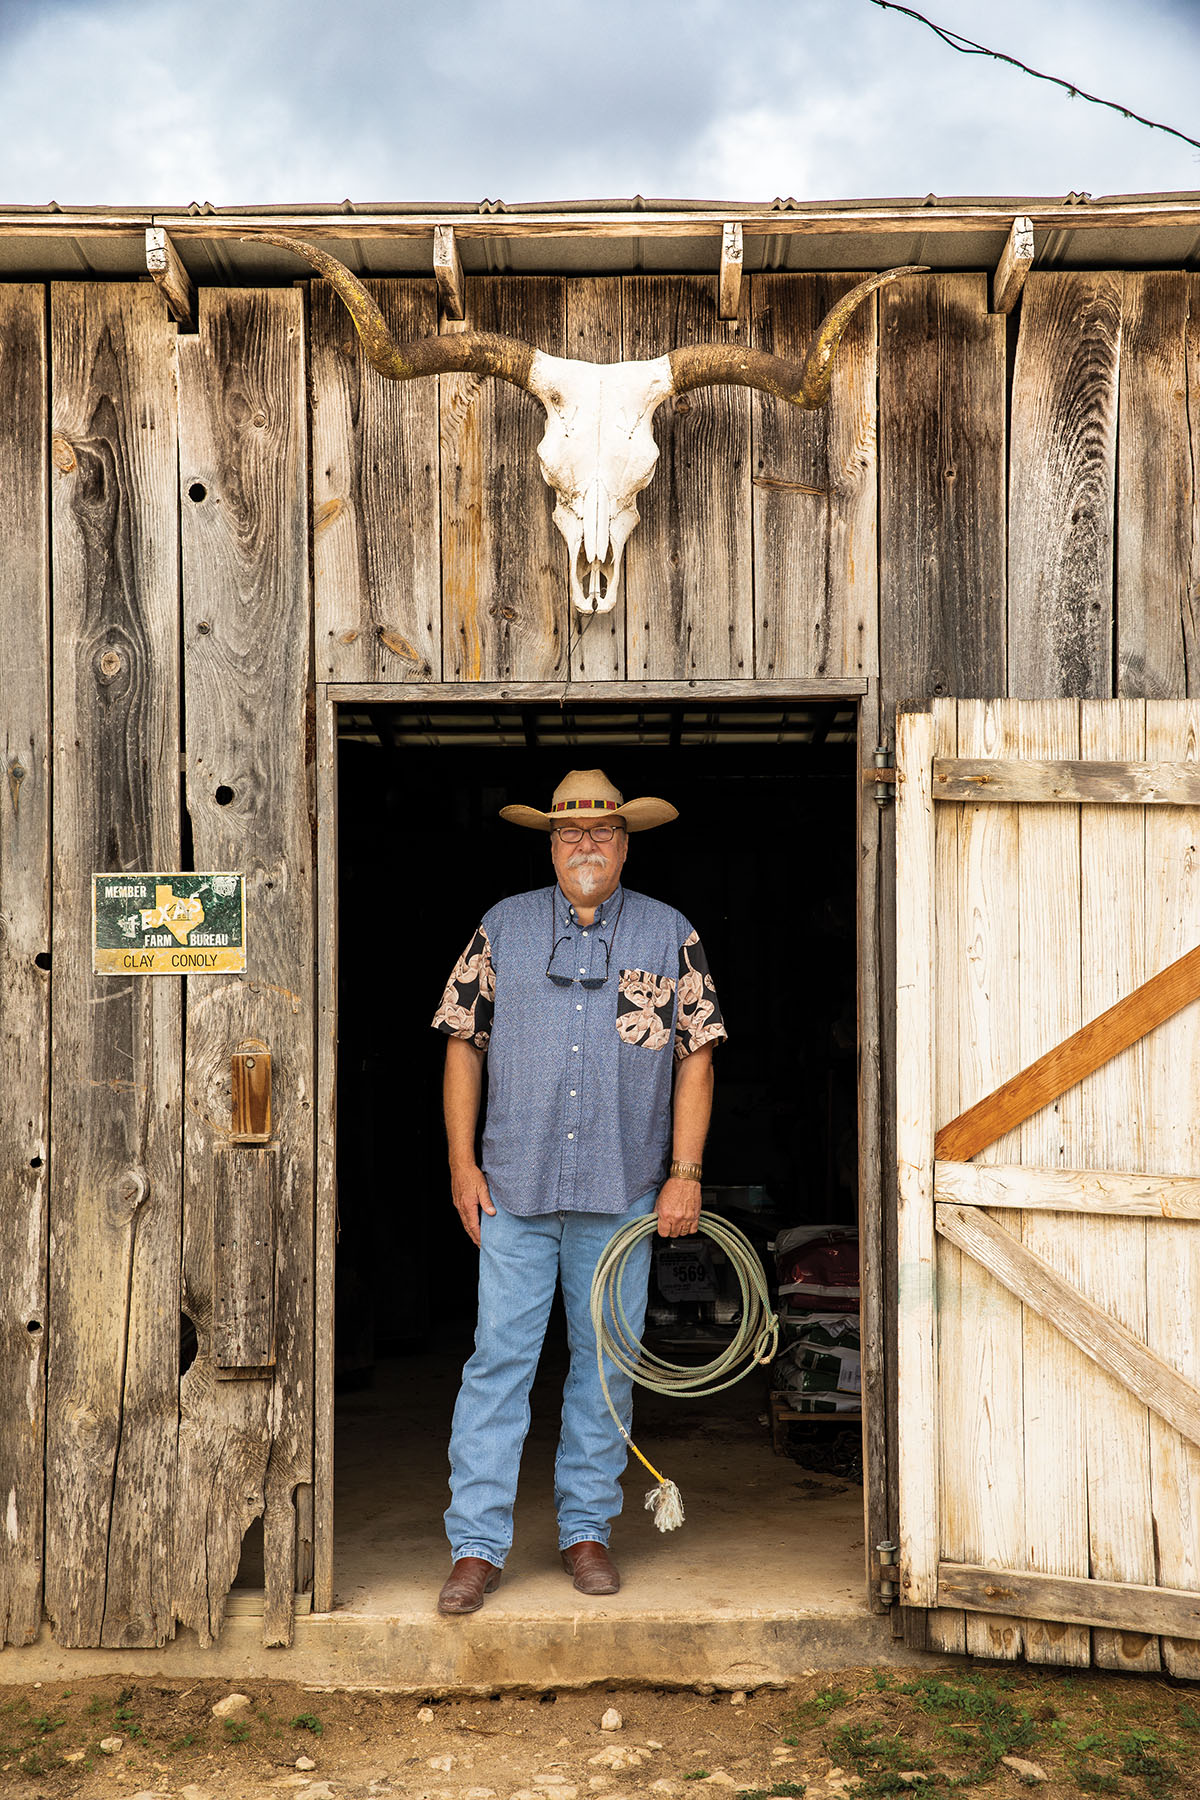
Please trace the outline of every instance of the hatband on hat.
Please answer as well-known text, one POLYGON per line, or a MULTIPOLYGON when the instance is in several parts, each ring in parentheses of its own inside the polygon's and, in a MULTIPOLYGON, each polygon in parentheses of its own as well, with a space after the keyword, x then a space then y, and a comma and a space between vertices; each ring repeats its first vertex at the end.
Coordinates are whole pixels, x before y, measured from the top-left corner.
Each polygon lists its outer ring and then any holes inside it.
POLYGON ((627 802, 600 769, 571 771, 554 791, 549 812, 522 805, 510 805, 500 809, 500 817, 509 822, 548 832, 560 825, 623 820, 630 832, 648 829, 678 818, 677 808, 657 797, 640 797, 627 802))

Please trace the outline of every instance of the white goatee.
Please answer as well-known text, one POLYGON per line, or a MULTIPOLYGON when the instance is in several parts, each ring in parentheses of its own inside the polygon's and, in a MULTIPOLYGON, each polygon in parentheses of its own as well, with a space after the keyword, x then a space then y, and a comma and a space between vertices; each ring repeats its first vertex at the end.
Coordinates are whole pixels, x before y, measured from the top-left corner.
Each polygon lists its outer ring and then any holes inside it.
POLYGON ((575 877, 582 893, 588 896, 601 885, 607 862, 604 857, 595 853, 579 852, 569 858, 566 867, 575 877))

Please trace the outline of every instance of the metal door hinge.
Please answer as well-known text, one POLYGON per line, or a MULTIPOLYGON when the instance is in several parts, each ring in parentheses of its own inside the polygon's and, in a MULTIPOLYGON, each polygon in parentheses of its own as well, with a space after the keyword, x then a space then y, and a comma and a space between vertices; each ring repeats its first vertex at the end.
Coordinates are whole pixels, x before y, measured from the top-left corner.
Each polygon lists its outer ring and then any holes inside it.
POLYGON ((873 782, 873 797, 877 805, 881 808, 895 802, 895 785, 894 752, 885 744, 881 743, 873 750, 872 767, 863 771, 864 780, 873 782))
POLYGON ((893 1541, 880 1542, 876 1547, 878 1585, 879 1599, 886 1604, 892 1604, 898 1597, 898 1545, 893 1541))

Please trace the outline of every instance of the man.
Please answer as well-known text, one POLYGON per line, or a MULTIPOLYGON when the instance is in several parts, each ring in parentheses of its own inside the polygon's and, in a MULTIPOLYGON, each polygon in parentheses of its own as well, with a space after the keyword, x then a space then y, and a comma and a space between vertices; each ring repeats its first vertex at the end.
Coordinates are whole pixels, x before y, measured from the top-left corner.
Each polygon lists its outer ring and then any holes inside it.
MULTIPOLYGON (((555 1288, 561 1281, 571 1349, 554 1477, 561 1559, 583 1594, 614 1594, 621 1584, 607 1547, 627 1451, 601 1394, 589 1305, 593 1272, 613 1233, 628 1219, 656 1211, 658 1236, 675 1238, 695 1231, 701 1208, 701 1159, 711 1111, 713 1047, 727 1036, 699 938, 682 913, 622 886, 629 832, 657 827, 679 816, 667 801, 645 797, 627 803, 599 769, 568 773, 546 812, 515 804, 500 811, 506 821, 549 833, 556 885, 504 899, 487 913, 451 976, 433 1026, 447 1035, 444 1100, 454 1206, 480 1254, 478 1327, 454 1413, 450 1449, 452 1500, 445 1517, 454 1565, 437 1601, 443 1614, 473 1613, 496 1586, 511 1540, 519 1460, 529 1421, 529 1397, 555 1288), (485 1056, 489 1083, 481 1168, 475 1150, 485 1056)), ((641 1337, 650 1262, 649 1234, 627 1263, 622 1302, 631 1332, 641 1337)), ((632 1382, 606 1362, 606 1380, 627 1431, 632 1419, 632 1382)))

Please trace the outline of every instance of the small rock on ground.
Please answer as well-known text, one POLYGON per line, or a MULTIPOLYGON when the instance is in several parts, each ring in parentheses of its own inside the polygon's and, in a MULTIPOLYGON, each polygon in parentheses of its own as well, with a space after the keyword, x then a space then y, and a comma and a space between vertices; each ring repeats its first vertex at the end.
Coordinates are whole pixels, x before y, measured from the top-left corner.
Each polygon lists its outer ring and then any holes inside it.
POLYGON ((1014 1755, 1001 1757, 1000 1761, 1022 1780, 1031 1783, 1045 1782, 1049 1779, 1045 1770, 1036 1763, 1014 1755))
POLYGON ((746 1691, 734 1691, 730 1698, 730 1704, 734 1706, 744 1706, 747 1702, 747 1696, 746 1691))
POLYGON ((180 1791, 180 1800, 214 1800, 211 1791, 196 1784, 187 1784, 180 1791))
POLYGON ((298 1792, 297 1800, 334 1800, 333 1790, 328 1782, 310 1784, 298 1792))
POLYGON ((610 1708, 605 1711, 600 1721, 600 1729, 607 1732, 613 1732, 621 1730, 623 1726, 622 1716, 616 1708, 610 1708))
POLYGON ((100 1741, 99 1748, 103 1754, 110 1756, 115 1754, 121 1750, 124 1740, 119 1736, 110 1736, 100 1741))
POLYGON ((434 1708, 426 1706, 420 1708, 416 1715, 418 1722, 425 1724, 433 1723, 435 1718, 434 1708))
POLYGON ((213 1716, 219 1718, 227 1718, 235 1715, 247 1709, 251 1704, 250 1696, 240 1693, 231 1693, 213 1705, 211 1709, 213 1716))
POLYGON ((648 1760, 650 1752, 638 1748, 613 1746, 599 1752, 588 1759, 589 1766, 620 1771, 636 1768, 648 1760))
POLYGON ((295 1766, 298 1771, 313 1771, 317 1767, 315 1760, 303 1755, 296 1759, 295 1766))

